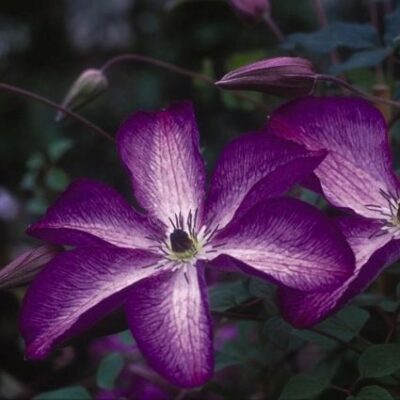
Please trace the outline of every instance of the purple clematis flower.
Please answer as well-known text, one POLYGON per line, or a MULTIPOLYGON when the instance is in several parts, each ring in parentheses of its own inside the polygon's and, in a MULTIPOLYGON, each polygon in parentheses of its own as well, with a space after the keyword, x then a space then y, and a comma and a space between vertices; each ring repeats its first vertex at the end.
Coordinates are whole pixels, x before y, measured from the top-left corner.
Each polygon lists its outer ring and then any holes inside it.
POLYGON ((291 289, 280 289, 279 295, 284 314, 291 323, 298 327, 305 327, 314 325, 339 308, 369 285, 384 268, 400 258, 400 186, 399 181, 393 170, 386 124, 380 112, 365 100, 350 98, 321 98, 309 97, 296 100, 278 109, 272 116, 268 125, 268 132, 280 137, 294 141, 313 151, 326 149, 329 153, 315 171, 322 192, 330 203, 334 206, 350 211, 352 215, 337 218, 337 223, 346 237, 356 256, 356 269, 351 277, 340 287, 332 291, 321 291, 307 293, 291 289))
POLYGON ((28 229, 31 235, 49 242, 75 246, 73 250, 61 254, 50 262, 28 289, 22 308, 21 330, 26 342, 26 355, 32 359, 41 359, 62 342, 88 328, 117 307, 124 305, 129 326, 138 346, 152 367, 174 384, 184 387, 200 386, 211 377, 213 369, 211 323, 204 276, 204 265, 223 268, 231 266, 282 285, 307 291, 338 287, 354 270, 354 256, 339 229, 316 209, 298 200, 280 197, 290 187, 310 174, 326 155, 325 151, 311 152, 298 145, 273 136, 249 134, 234 141, 225 149, 213 175, 207 195, 205 188, 205 169, 199 148, 199 137, 191 104, 183 103, 157 113, 138 112, 121 125, 117 139, 119 153, 130 174, 135 196, 145 213, 135 210, 118 193, 103 184, 87 180, 80 180, 72 184, 41 220, 28 229))

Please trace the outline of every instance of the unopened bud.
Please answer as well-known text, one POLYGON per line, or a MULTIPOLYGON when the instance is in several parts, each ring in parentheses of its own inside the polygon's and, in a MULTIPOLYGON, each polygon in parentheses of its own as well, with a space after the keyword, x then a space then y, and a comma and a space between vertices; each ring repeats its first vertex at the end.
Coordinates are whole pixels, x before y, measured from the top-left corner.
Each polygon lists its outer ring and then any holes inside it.
POLYGON ((0 270, 0 289, 8 289, 25 285, 25 284, 30 283, 46 264, 58 254, 64 250, 62 247, 53 245, 46 244, 34 249, 32 249, 24 253, 0 270))
POLYGON ((262 16, 270 11, 270 4, 269 0, 228 0, 231 6, 238 14, 247 19, 254 20, 256 21, 262 18, 262 16))
POLYGON ((306 59, 294 57, 277 57, 263 60, 245 66, 230 72, 224 76, 221 80, 215 83, 221 88, 231 90, 249 90, 263 92, 278 96, 288 97, 306 95, 311 93, 318 75, 315 72, 312 63, 306 59))
MULTIPOLYGON (((75 111, 77 110, 86 104, 92 101, 106 90, 108 86, 108 80, 101 70, 93 69, 88 69, 83 72, 74 82, 70 88, 61 105, 68 110, 75 111)), ((66 117, 65 113, 59 111, 56 116, 56 121, 60 121, 66 117)))

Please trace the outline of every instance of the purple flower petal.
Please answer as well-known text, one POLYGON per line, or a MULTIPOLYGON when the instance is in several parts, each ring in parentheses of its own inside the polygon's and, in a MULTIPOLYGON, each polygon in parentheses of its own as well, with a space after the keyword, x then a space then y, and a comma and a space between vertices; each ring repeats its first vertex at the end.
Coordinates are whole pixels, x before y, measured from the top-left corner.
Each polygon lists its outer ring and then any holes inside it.
POLYGON ((296 100, 281 107, 273 114, 268 125, 269 132, 283 138, 292 140, 312 150, 328 149, 329 154, 315 171, 321 182, 322 188, 328 200, 335 206, 349 208, 357 213, 366 217, 379 218, 379 214, 368 206, 373 205, 388 207, 388 202, 382 194, 382 190, 387 194, 397 197, 400 191, 399 182, 392 169, 392 160, 389 149, 387 128, 384 119, 377 109, 365 100, 352 98, 320 98, 310 97, 296 100))
POLYGON ((223 152, 212 178, 206 205, 206 221, 210 221, 221 228, 229 222, 242 203, 247 203, 246 211, 261 200, 282 195, 295 183, 307 177, 318 165, 327 153, 323 152, 310 152, 295 144, 272 136, 257 134, 248 134, 233 141, 223 152))
POLYGON ((276 198, 259 203, 242 216, 233 220, 230 224, 217 234, 212 243, 218 250, 221 255, 210 264, 225 264, 227 256, 232 257, 238 261, 237 266, 245 272, 289 287, 308 291, 335 287, 347 279, 354 269, 354 256, 344 237, 336 226, 325 216, 315 208, 298 200, 290 198, 276 198))
POLYGON ((157 264, 162 257, 142 250, 123 249, 114 247, 86 247, 70 251, 62 254, 53 259, 30 286, 24 300, 21 313, 20 328, 26 343, 26 353, 28 358, 35 359, 41 359, 48 355, 54 346, 88 328, 121 304, 125 297, 126 289, 136 282, 152 274, 155 270, 151 266, 157 264))
POLYGON ((205 170, 199 147, 199 135, 191 103, 180 103, 164 111, 151 113, 147 112, 138 112, 123 123, 119 130, 117 141, 120 155, 130 172, 135 195, 140 203, 150 214, 155 216, 168 225, 170 219, 181 212, 186 219, 191 210, 193 214, 197 209, 201 215, 204 196, 205 184, 205 170))
POLYGON ((157 234, 155 228, 150 226, 147 218, 139 214, 113 189, 101 183, 85 179, 80 179, 69 186, 54 205, 49 208, 45 216, 37 223, 29 227, 28 233, 33 236, 46 241, 58 244, 67 244, 76 246, 89 245, 100 245, 106 242, 121 247, 146 248, 153 243, 145 237, 157 234))
POLYGON ((144 280, 135 285, 130 292, 126 307, 129 326, 141 351, 155 370, 174 384, 184 387, 192 387, 201 385, 211 378, 213 370, 213 357, 211 323, 208 307, 203 267, 199 266, 191 266, 173 273, 167 273, 144 280))
POLYGON ((296 327, 302 328, 314 325, 336 311, 371 284, 376 277, 382 270, 400 257, 400 240, 393 240, 390 234, 380 235, 381 222, 376 221, 354 216, 355 217, 346 217, 338 219, 338 223, 346 237, 356 256, 356 269, 351 277, 342 285, 333 291, 325 292, 314 292, 305 293, 301 291, 285 288, 281 288, 279 292, 279 299, 284 317, 296 327))

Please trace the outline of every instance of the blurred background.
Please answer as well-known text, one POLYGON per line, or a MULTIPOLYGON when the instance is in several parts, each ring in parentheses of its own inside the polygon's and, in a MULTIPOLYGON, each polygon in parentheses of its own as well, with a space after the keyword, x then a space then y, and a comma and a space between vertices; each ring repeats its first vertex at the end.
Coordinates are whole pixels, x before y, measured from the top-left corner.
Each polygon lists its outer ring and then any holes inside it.
MULTIPOLYGON (((278 55, 302 55, 313 61, 318 71, 342 76, 364 90, 399 99, 399 62, 400 8, 395 1, 337 0, 322 1, 326 22, 316 13, 315 2, 308 0, 271 0, 271 16, 285 37, 279 39, 265 21, 251 21, 233 10, 227 0, 37 0, 29 2, 20 0, 2 0, 0 6, 0 81, 16 85, 60 103, 76 77, 86 68, 99 68, 112 57, 122 53, 137 53, 167 61, 217 80, 230 70, 246 63, 278 55), (336 21, 349 24, 335 26, 336 21)), ((216 331, 217 347, 240 338, 239 347, 219 361, 216 379, 201 390, 186 392, 169 386, 144 365, 128 333, 100 340, 86 340, 60 350, 49 360, 39 363, 24 361, 23 346, 17 330, 18 308, 25 289, 0 290, 0 399, 49 398, 88 398, 88 390, 94 398, 173 399, 277 399, 285 382, 293 371, 309 371, 321 351, 319 345, 308 343, 305 352, 294 352, 299 341, 281 343, 283 350, 267 349, 270 337, 255 337, 260 328, 255 322, 224 323, 216 331), (39 393, 66 387, 67 391, 49 395, 39 393), (258 359, 262 347, 265 351, 262 361, 258 359)), ((30 100, 0 90, 0 265, 4 265, 27 249, 38 244, 23 234, 28 224, 36 220, 71 181, 80 176, 101 180, 115 187, 131 198, 129 183, 112 144, 71 119, 55 123, 55 111, 30 100)), ((129 114, 140 109, 154 110, 186 98, 194 103, 205 157, 210 171, 223 146, 240 133, 260 129, 266 121, 267 114, 284 100, 259 93, 247 93, 251 100, 237 97, 234 93, 224 92, 209 84, 150 65, 130 61, 114 65, 107 73, 110 85, 106 93, 78 112, 112 134, 129 114)), ((239 282, 225 288, 238 303, 261 293, 270 296, 271 288, 256 282, 239 282), (251 287, 250 293, 239 301, 240 285, 251 287)), ((398 142, 400 135, 396 112, 386 109, 397 166, 400 162, 398 142)), ((316 89, 319 94, 343 94, 338 88, 324 86, 316 89)), ((220 305, 217 298, 215 309, 227 310, 236 304, 220 305)), ((341 399, 340 394, 332 392, 320 398, 341 399)), ((315 203, 319 201, 309 193, 302 193, 305 199, 315 203)), ((257 315, 259 303, 249 309, 257 315)))

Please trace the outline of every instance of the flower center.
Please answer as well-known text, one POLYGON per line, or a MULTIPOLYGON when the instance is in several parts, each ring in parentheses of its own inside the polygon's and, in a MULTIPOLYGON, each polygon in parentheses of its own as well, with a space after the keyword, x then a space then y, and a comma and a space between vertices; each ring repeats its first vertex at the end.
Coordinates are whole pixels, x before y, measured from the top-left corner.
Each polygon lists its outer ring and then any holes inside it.
POLYGON ((168 230, 169 231, 164 237, 150 236, 146 237, 156 243, 150 247, 162 253, 167 263, 163 262, 156 268, 161 268, 172 265, 172 271, 190 264, 195 264, 196 259, 207 259, 209 254, 217 252, 210 243, 211 239, 218 230, 218 226, 210 227, 204 226, 198 227, 197 221, 198 217, 197 209, 193 214, 191 210, 185 218, 181 212, 174 215, 174 218, 169 218, 171 226, 168 230))
POLYGON ((172 251, 176 253, 183 253, 190 250, 194 247, 194 244, 187 233, 181 229, 175 229, 170 235, 170 239, 172 251))
POLYGON ((187 232, 180 228, 174 228, 173 232, 169 236, 169 246, 168 244, 169 251, 167 251, 167 258, 173 261, 181 262, 185 263, 190 261, 195 258, 198 253, 202 248, 202 246, 199 242, 196 235, 189 235, 187 232))
POLYGON ((373 212, 377 214, 377 219, 383 222, 383 227, 371 236, 372 237, 378 236, 389 233, 398 236, 400 233, 400 193, 393 194, 385 191, 381 189, 380 193, 384 200, 385 200, 386 204, 366 204, 365 206, 368 210, 373 212))

